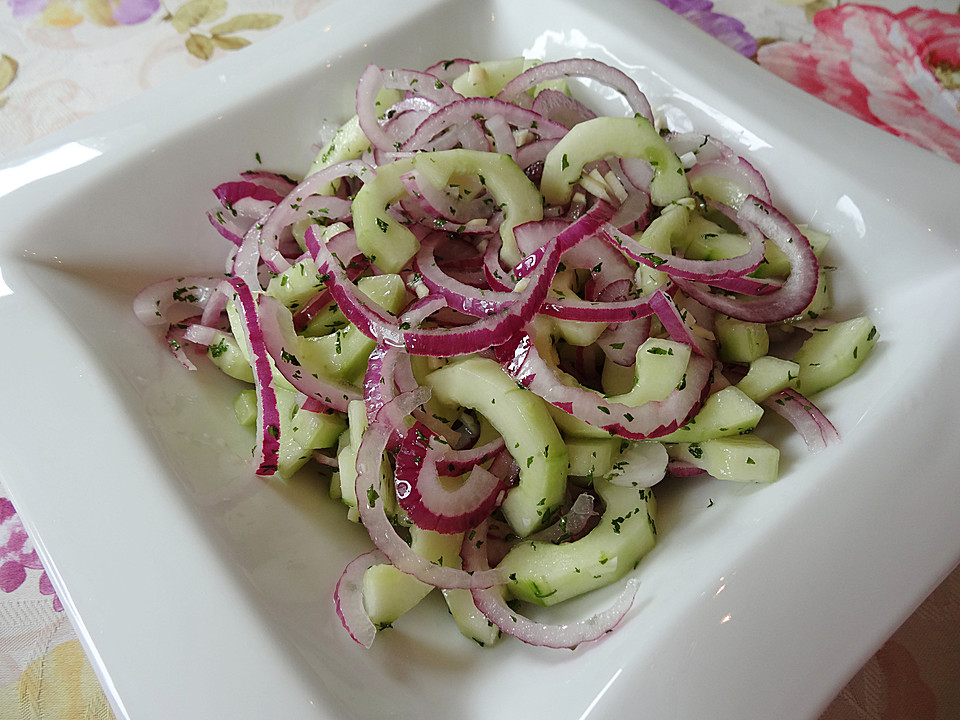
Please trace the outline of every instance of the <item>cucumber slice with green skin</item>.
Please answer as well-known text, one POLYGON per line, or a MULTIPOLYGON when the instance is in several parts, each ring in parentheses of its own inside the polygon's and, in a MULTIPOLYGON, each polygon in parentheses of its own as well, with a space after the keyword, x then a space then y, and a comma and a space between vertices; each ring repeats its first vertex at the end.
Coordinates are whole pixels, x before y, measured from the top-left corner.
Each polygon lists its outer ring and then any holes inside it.
MULTIPOLYGON (((648 401, 660 401, 666 398, 683 380, 690 356, 690 346, 666 339, 648 338, 638 349, 636 356, 637 361, 633 367, 634 380, 630 389, 622 394, 607 396, 610 401, 636 407, 648 401)), ((586 438, 610 438, 611 432, 592 426, 550 404, 550 412, 558 428, 567 436, 586 438)))
POLYGON ((654 168, 655 173, 651 186, 651 199, 654 204, 663 207, 691 194, 681 161, 647 120, 641 117, 630 118, 598 117, 576 124, 546 156, 541 182, 541 191, 547 203, 561 205, 568 203, 585 165, 611 155, 646 159, 654 168))
POLYGON ((799 364, 769 355, 758 358, 750 363, 749 370, 736 386, 752 400, 758 404, 772 395, 785 389, 794 386, 799 375, 799 364))
POLYGON ((869 317, 862 316, 833 324, 813 332, 794 355, 794 360, 799 366, 799 376, 796 388, 802 395, 809 396, 834 385, 856 372, 870 354, 879 337, 877 328, 869 317))
POLYGON ((505 59, 486 61, 471 64, 466 72, 454 79, 451 85, 454 90, 465 97, 495 97, 509 81, 518 75, 525 69, 526 61, 523 57, 505 59))
POLYGON ((386 210, 407 194, 400 177, 415 168, 436 188, 441 189, 455 176, 478 176, 504 211, 499 233, 504 244, 500 256, 511 266, 521 260, 512 229, 521 223, 542 219, 542 199, 539 191, 510 156, 462 149, 440 151, 418 153, 412 158, 404 158, 379 168, 375 179, 364 184, 353 201, 352 208, 358 247, 371 261, 386 272, 395 273, 404 267, 419 249, 419 242, 410 230, 399 223, 386 210))
POLYGON ((609 401, 635 407, 650 401, 663 401, 682 383, 689 361, 691 349, 689 345, 665 339, 649 338, 638 347, 634 369, 635 379, 633 387, 625 393, 608 397, 609 401))
POLYGON ((750 434, 733 437, 712 439, 699 443, 682 443, 667 446, 667 451, 671 457, 688 462, 704 470, 715 478, 741 482, 767 483, 776 481, 778 477, 779 461, 780 454, 779 449, 758 437, 750 434))
POLYGON ((598 525, 584 537, 573 542, 557 544, 540 541, 523 542, 511 549, 498 566, 506 571, 509 578, 506 590, 516 598, 540 605, 549 606, 617 581, 635 567, 642 557, 654 547, 656 540, 655 514, 656 506, 652 490, 614 485, 603 479, 596 479, 594 486, 607 505, 598 525))
POLYGON ((359 250, 386 273, 397 273, 419 250, 419 242, 410 230, 399 223, 387 212, 388 208, 407 194, 400 177, 414 168, 412 158, 402 158, 378 168, 376 177, 362 185, 351 206, 359 250))
MULTIPOLYGON (((331 139, 321 148, 306 175, 311 175, 339 162, 360 158, 370 147, 370 143, 360 127, 358 116, 354 115, 338 128, 331 139)), ((382 88, 377 96, 376 105, 379 111, 384 111, 402 98, 402 91, 382 88)), ((332 183, 318 189, 320 194, 331 194, 335 191, 332 183)))
POLYGON ((460 149, 417 154, 414 159, 415 168, 437 189, 444 188, 455 176, 478 176, 481 182, 491 193, 503 212, 503 218, 499 230, 503 244, 500 254, 502 259, 510 266, 515 265, 521 258, 514 235, 514 228, 522 223, 542 220, 542 198, 539 190, 509 155, 460 149))
MULTIPOLYGON (((297 354, 298 359, 306 371, 331 380, 344 380, 355 385, 360 383, 366 370, 369 357, 377 342, 362 334, 355 326, 350 325, 319 337, 301 337, 297 354)), ((358 284, 359 290, 372 301, 392 314, 399 313, 407 301, 406 287, 401 277, 395 273, 362 278, 358 284)))
POLYGON ((470 357, 447 364, 426 376, 424 381, 432 390, 434 399, 443 404, 470 408, 483 415, 504 439, 506 448, 520 468, 519 484, 508 492, 501 508, 514 533, 523 538, 539 529, 552 518, 564 499, 568 461, 566 446, 547 409, 547 403, 531 392, 521 387, 503 371, 498 363, 487 358, 470 357))
POLYGON ((656 438, 663 443, 685 442, 701 442, 714 438, 735 436, 755 428, 763 414, 763 409, 736 386, 729 386, 711 395, 704 404, 699 413, 686 424, 672 433, 656 438))
MULTIPOLYGON (((691 220, 689 209, 682 204, 674 203, 664 208, 663 212, 639 235, 638 241, 654 252, 668 255, 672 253, 676 237, 683 235, 691 220)), ((638 291, 643 294, 652 292, 664 284, 668 277, 664 272, 655 269, 644 264, 639 264, 635 274, 638 291)))
MULTIPOLYGON (((358 158, 370 148, 370 143, 360 127, 358 116, 354 115, 342 125, 338 129, 330 140, 321 148, 307 173, 308 176, 339 162, 358 158)), ((325 189, 328 193, 332 188, 325 189)))

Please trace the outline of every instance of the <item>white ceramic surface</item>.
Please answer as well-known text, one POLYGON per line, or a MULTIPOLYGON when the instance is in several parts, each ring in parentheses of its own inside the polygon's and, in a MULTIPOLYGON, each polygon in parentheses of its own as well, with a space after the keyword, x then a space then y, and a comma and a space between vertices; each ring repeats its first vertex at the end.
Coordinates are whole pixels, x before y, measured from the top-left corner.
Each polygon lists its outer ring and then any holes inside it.
MULTIPOLYGON (((118 712, 128 718, 480 718, 506 711, 521 717, 790 718, 813 717, 960 558, 960 485, 955 478, 960 452, 953 430, 958 394, 948 366, 960 350, 957 167, 814 101, 733 53, 651 0, 601 2, 372 0, 339 3, 300 25, 99 118, 90 118, 0 163, 0 399, 0 478, 7 485, 118 712), (538 650, 510 640, 486 651, 459 637, 439 603, 426 603, 364 651, 346 638, 332 609, 331 591, 342 566, 366 546, 362 533, 309 477, 282 486, 253 479, 245 463, 251 440, 230 423, 232 387, 212 372, 187 373, 131 315, 130 300, 144 284, 167 276, 220 269, 222 249, 204 218, 214 184, 256 164, 293 173, 305 171, 320 126, 347 118, 358 72, 368 63, 421 67, 447 57, 493 58, 519 54, 555 58, 587 54, 613 63, 635 76, 674 128, 707 130, 740 149, 768 176, 776 201, 796 219, 831 232, 840 310, 872 315, 883 337, 863 372, 821 400, 844 436, 843 446, 809 457, 796 437, 784 438, 783 477, 776 485, 755 487, 694 478, 659 489, 661 543, 636 571, 642 582, 636 605, 620 629, 601 643, 572 652, 538 650)), ((564 611, 583 613, 610 596, 599 593, 564 611)))

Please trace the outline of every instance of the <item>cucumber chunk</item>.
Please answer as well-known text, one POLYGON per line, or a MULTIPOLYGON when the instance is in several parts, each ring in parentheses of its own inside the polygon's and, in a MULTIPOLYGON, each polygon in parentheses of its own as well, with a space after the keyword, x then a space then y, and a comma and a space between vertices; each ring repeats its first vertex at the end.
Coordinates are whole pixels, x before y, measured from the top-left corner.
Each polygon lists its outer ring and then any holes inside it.
POLYGON ((655 503, 652 491, 641 488, 618 486, 603 479, 596 479, 594 486, 607 505, 598 525, 584 537, 573 542, 557 544, 539 541, 524 542, 511 549, 498 566, 506 571, 509 578, 507 591, 516 598, 540 605, 549 606, 614 582, 634 568, 643 556, 653 548, 656 542, 655 503))
POLYGON ((416 253, 420 243, 410 230, 399 223, 387 211, 388 207, 406 195, 401 176, 416 168, 434 187, 440 189, 456 176, 478 176, 501 207, 504 216, 499 228, 503 245, 501 255, 510 266, 521 260, 512 229, 521 223, 542 219, 542 199, 539 191, 509 155, 460 149, 418 153, 414 157, 401 159, 380 168, 375 179, 366 183, 359 191, 352 205, 358 247, 371 261, 386 272, 399 272, 416 253))
MULTIPOLYGON (((297 355, 305 370, 331 380, 344 380, 355 385, 361 383, 371 353, 375 346, 375 341, 365 336, 353 324, 319 337, 301 337, 297 355)), ((361 292, 373 302, 392 314, 399 313, 407 301, 407 293, 402 277, 394 274, 384 274, 360 279, 358 286, 361 292)))
POLYGON ((450 612, 462 635, 472 640, 482 647, 491 646, 501 638, 501 630, 486 618, 477 608, 470 591, 465 589, 443 589, 442 592, 450 612))
POLYGON ((422 153, 414 157, 414 166, 435 188, 441 189, 458 176, 476 176, 491 194, 503 213, 503 218, 499 228, 502 244, 500 256, 510 266, 515 265, 521 258, 514 235, 514 227, 526 222, 541 220, 543 207, 540 191, 509 155, 461 149, 422 153))
POLYGON ((577 478, 586 478, 603 477, 611 471, 619 451, 621 440, 617 438, 567 438, 566 443, 568 454, 568 475, 577 478))
POLYGON ((214 339, 208 347, 207 355, 213 363, 224 373, 236 379, 252 384, 254 383, 254 374, 246 355, 234 336, 216 330, 214 334, 214 339))
POLYGON ((351 206, 358 247, 372 262, 387 273, 398 273, 419 249, 419 242, 410 230, 402 225, 387 212, 388 208, 406 195, 401 176, 413 169, 413 161, 409 158, 401 158, 389 164, 380 166, 374 179, 367 182, 360 188, 351 206))
POLYGON ((680 442, 702 442, 712 438, 735 436, 755 428, 763 414, 763 409, 736 386, 729 386, 710 396, 703 405, 699 413, 686 424, 670 434, 659 437, 658 440, 665 443, 680 442))
POLYGON ((233 404, 234 413, 239 424, 244 427, 255 425, 257 417, 257 410, 256 391, 253 389, 245 389, 236 395, 233 404))
POLYGON ((779 459, 779 449, 756 436, 748 434, 740 436, 707 440, 700 443, 682 443, 667 446, 667 451, 671 457, 686 461, 704 470, 715 478, 743 482, 769 483, 778 479, 779 459))
MULTIPOLYGON (((648 401, 660 401, 666 398, 683 380, 690 356, 690 347, 684 343, 658 338, 649 338, 640 345, 636 354, 636 362, 631 371, 633 375, 632 387, 625 392, 615 395, 607 395, 610 401, 636 407, 648 401)), ((610 438, 611 432, 592 426, 550 404, 549 410, 558 428, 567 436, 586 438, 610 438)), ((617 384, 623 383, 622 377, 617 384)))
POLYGON ((309 460, 314 450, 333 446, 346 426, 346 420, 342 413, 317 413, 300 408, 296 403, 298 394, 294 391, 276 387, 277 402, 280 415, 280 445, 278 467, 278 475, 287 480, 309 460))
POLYGON ((736 386, 756 403, 760 403, 772 395, 796 384, 799 373, 799 364, 773 356, 762 356, 751 362, 747 373, 736 386))
POLYGON ((769 349, 769 337, 766 324, 747 322, 727 316, 721 313, 717 313, 715 319, 715 330, 719 346, 719 353, 720 359, 726 362, 741 363, 748 363, 766 355, 769 349))
POLYGON ((309 257, 294 264, 284 272, 270 279, 265 293, 279 300, 287 307, 292 310, 300 307, 324 288, 324 283, 314 261, 309 257))
MULTIPOLYGON (((367 569, 364 574, 362 594, 364 607, 370 620, 379 628, 388 626, 414 607, 435 588, 431 585, 423 582, 389 564, 380 564, 367 569)), ((459 566, 459 552, 463 534, 442 534, 413 527, 411 530, 411 549, 420 556, 438 565, 459 566)))
POLYGON ((580 123, 573 127, 548 154, 545 160, 540 189, 549 204, 565 205, 570 200, 574 186, 579 180, 585 165, 610 155, 646 159, 654 168, 655 173, 651 186, 651 201, 658 206, 665 206, 690 194, 685 172, 681 162, 646 118, 597 117, 580 123))
POLYGON ((801 394, 809 396, 834 385, 856 372, 870 354, 878 338, 877 328, 869 317, 862 316, 834 324, 814 332, 794 355, 794 360, 799 366, 797 389, 801 394))
POLYGON ((471 64, 465 72, 453 80, 451 85, 453 89, 466 97, 495 97, 509 81, 518 75, 525 69, 526 61, 524 57, 515 57, 506 59, 486 61, 471 64))
POLYGON ((502 505, 503 512, 513 531, 522 538, 539 529, 554 515, 564 499, 568 461, 567 449, 547 409, 547 403, 531 392, 519 386, 492 359, 469 357, 448 364, 426 376, 425 383, 432 388, 434 398, 443 404, 471 408, 484 416, 505 440, 506 448, 520 468, 519 484, 509 491, 502 505))

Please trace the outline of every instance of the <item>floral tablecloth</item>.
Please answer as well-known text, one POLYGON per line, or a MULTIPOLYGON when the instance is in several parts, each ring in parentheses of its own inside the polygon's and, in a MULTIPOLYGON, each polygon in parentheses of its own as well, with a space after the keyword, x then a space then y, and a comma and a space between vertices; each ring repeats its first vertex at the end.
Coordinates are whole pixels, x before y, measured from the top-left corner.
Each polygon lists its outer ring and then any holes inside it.
MULTIPOLYGON (((193 68, 214 62, 323 8, 324 0, 7 0, 0 0, 0 157, 86 115, 104 110, 151 87, 171 82, 193 68)), ((853 115, 953 161, 960 162, 960 18, 956 0, 922 0, 919 7, 905 0, 835 6, 834 0, 661 0, 664 4, 777 75, 853 115)), ((0 484, 0 718, 107 719, 114 716, 11 501, 0 484)), ((954 572, 856 675, 825 712, 823 720, 945 720, 960 717, 960 570, 954 572)))

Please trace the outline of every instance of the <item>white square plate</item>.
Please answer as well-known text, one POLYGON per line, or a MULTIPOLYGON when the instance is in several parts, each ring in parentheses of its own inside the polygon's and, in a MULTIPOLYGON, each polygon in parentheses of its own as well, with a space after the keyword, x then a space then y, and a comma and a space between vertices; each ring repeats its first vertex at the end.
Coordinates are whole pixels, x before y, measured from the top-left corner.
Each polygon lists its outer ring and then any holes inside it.
MULTIPOLYGON (((5 344, 0 361, 0 471, 120 716, 135 718, 477 718, 490 716, 712 718, 812 717, 960 559, 959 445, 953 436, 959 386, 949 372, 960 347, 960 266, 956 238, 960 168, 826 107, 723 47, 654 1, 346 1, 190 77, 43 141, 0 165, 0 322, 5 344), (419 68, 448 57, 496 58, 523 54, 542 57, 594 56, 634 75, 674 128, 706 130, 739 149, 767 176, 776 202, 795 219, 830 232, 840 311, 872 315, 882 339, 861 374, 826 394, 821 403, 844 436, 843 445, 809 457, 796 437, 785 439, 782 479, 763 488, 700 480, 673 481, 659 491, 661 543, 637 570, 642 590, 624 625, 598 645, 573 652, 538 650, 510 640, 485 651, 462 639, 436 603, 416 610, 365 652, 346 637, 332 609, 331 590, 344 564, 368 545, 322 486, 304 477, 287 485, 263 483, 248 472, 250 437, 230 423, 232 387, 212 372, 184 372, 130 311, 131 298, 148 282, 175 274, 219 271, 222 251, 204 217, 214 184, 256 164, 291 173, 306 171, 321 126, 349 116, 354 84, 366 63, 419 68)), ((585 611, 605 601, 601 592, 569 610, 585 611)))

